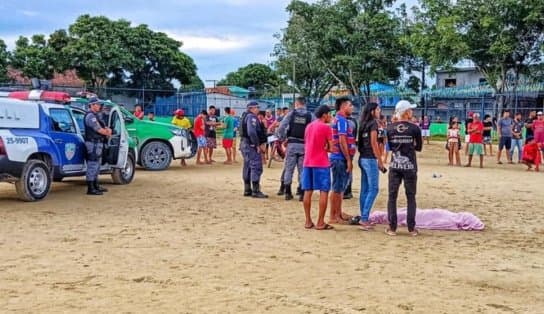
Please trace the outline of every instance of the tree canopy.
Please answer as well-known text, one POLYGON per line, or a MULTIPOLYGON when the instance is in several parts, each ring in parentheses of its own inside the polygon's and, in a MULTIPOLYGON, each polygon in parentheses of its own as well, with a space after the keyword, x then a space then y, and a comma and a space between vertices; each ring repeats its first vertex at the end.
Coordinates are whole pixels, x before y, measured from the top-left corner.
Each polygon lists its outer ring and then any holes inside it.
POLYGON ((266 65, 257 63, 252 63, 240 68, 236 71, 228 73, 225 78, 219 81, 217 85, 232 85, 247 88, 252 87, 259 91, 266 89, 267 86, 278 86, 281 81, 276 71, 275 71, 270 67, 266 65))
POLYGON ((7 69, 9 61, 9 54, 5 43, 1 38, 0 40, 0 82, 8 82, 7 69))

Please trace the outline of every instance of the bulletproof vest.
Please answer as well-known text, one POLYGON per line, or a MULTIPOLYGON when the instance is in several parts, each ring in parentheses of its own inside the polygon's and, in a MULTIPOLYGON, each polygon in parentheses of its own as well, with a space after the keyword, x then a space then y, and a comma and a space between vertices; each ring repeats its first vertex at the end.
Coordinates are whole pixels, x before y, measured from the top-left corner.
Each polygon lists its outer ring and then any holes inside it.
POLYGON ((304 136, 306 127, 311 121, 311 113, 309 112, 302 113, 296 110, 292 114, 290 118, 289 125, 289 129, 287 133, 288 142, 293 143, 293 142, 298 143, 304 143, 304 136))
MULTIPOLYGON (((104 137, 93 129, 93 128, 88 126, 86 122, 85 124, 85 140, 88 141, 99 141, 103 140, 104 137)), ((102 128, 105 127, 105 123, 100 119, 98 115, 92 112, 88 112, 85 116, 85 120, 86 120, 88 115, 94 115, 102 128)))
POLYGON ((249 138, 247 130, 247 121, 248 113, 247 111, 243 113, 240 120, 241 121, 240 136, 242 138, 249 138))

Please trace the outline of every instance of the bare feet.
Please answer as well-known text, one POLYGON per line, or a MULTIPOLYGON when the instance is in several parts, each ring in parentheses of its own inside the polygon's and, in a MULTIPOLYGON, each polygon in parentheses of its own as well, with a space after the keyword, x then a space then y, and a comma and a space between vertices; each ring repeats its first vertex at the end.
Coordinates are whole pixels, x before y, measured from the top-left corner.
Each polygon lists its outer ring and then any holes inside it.
POLYGON ((311 223, 306 223, 305 225, 305 229, 313 229, 315 226, 313 222, 309 222, 311 223))
POLYGON ((334 227, 330 225, 325 223, 325 224, 321 226, 318 225, 314 228, 317 230, 333 230, 334 228, 334 227))

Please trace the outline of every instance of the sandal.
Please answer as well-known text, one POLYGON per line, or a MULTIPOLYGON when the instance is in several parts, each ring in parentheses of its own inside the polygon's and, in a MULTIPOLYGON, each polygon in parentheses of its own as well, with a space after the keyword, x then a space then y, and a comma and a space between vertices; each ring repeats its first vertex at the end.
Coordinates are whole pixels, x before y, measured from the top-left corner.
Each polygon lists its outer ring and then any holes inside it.
POLYGON ((397 234, 396 232, 391 230, 390 228, 386 228, 385 231, 386 234, 390 236, 396 236, 397 234))
POLYGON ((315 226, 313 222, 311 225, 307 226, 305 224, 305 229, 313 229, 315 226))
POLYGON ((408 233, 413 237, 415 237, 419 235, 419 231, 416 229, 415 229, 412 231, 408 233))
POLYGON ((315 227, 316 230, 333 230, 334 228, 334 227, 330 225, 325 223, 322 227, 315 227))
POLYGON ((359 222, 359 229, 363 231, 368 231, 372 230, 374 226, 368 222, 359 222))

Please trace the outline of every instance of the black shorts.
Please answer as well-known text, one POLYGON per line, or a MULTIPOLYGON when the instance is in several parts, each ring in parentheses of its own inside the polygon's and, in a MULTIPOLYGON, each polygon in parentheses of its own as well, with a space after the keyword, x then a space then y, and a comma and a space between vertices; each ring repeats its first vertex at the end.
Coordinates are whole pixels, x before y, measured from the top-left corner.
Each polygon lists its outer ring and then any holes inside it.
POLYGON ((499 144, 499 150, 506 148, 506 150, 510 150, 511 148, 512 138, 510 137, 500 137, 499 144))

